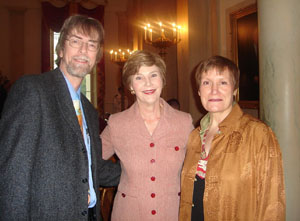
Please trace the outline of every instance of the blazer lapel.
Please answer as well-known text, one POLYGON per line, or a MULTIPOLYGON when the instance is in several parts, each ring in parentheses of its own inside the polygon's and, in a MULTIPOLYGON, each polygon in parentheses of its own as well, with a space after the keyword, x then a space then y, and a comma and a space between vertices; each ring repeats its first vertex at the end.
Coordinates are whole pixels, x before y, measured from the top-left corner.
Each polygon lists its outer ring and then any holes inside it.
POLYGON ((161 97, 160 100, 161 104, 163 104, 163 110, 161 114, 159 123, 158 123, 157 127, 154 132, 153 135, 156 139, 161 139, 161 137, 168 136, 169 136, 168 134, 171 130, 172 132, 172 127, 170 124, 171 121, 172 123, 172 118, 174 118, 173 113, 173 111, 167 103, 161 97))
POLYGON ((88 133, 90 137, 90 141, 91 151, 93 151, 92 149, 94 142, 94 136, 92 136, 96 130, 97 132, 97 127, 96 129, 93 125, 95 124, 91 121, 93 121, 91 111, 89 109, 89 105, 86 104, 87 100, 87 99, 82 97, 85 95, 81 94, 81 100, 85 117, 85 119, 87 126, 87 133, 88 133))
POLYGON ((56 90, 55 94, 57 102, 60 108, 60 111, 62 115, 65 119, 70 127, 78 137, 82 138, 80 140, 84 146, 84 142, 80 128, 76 115, 71 97, 68 87, 63 75, 59 69, 58 68, 54 70, 54 79, 56 83, 56 90))
POLYGON ((92 173, 94 184, 94 189, 96 186, 95 187, 96 178, 97 174, 96 173, 97 163, 100 158, 98 153, 100 152, 101 153, 102 152, 102 148, 99 135, 99 128, 96 128, 95 123, 93 117, 93 110, 90 109, 90 105, 87 104, 88 101, 87 98, 83 97, 84 95, 81 94, 81 100, 82 104, 88 131, 90 139, 90 147, 92 166, 92 173), (99 142, 96 141, 96 139, 99 139, 99 142), (96 158, 99 157, 99 159, 96 158))

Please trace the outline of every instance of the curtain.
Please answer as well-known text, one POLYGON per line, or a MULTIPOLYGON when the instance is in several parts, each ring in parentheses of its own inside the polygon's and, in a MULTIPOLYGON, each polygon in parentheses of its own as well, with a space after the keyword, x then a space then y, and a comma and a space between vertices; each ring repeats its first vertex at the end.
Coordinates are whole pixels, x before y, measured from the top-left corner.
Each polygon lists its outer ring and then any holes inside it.
POLYGON ((62 26, 64 21, 68 16, 69 12, 68 7, 69 9, 68 5, 65 6, 60 8, 53 6, 51 3, 47 2, 42 2, 42 55, 42 72, 45 72, 50 70, 51 69, 50 58, 51 54, 50 37, 50 30, 54 31, 55 32, 59 32, 62 26))
MULTIPOLYGON (((105 70, 104 55, 97 66, 97 72, 96 70, 97 76, 97 105, 100 116, 104 115, 104 105, 105 85, 105 70)), ((99 20, 103 26, 104 28, 104 6, 99 6, 93 9, 87 9, 83 7, 79 4, 78 7, 78 14, 88 15, 88 16, 93 18, 99 20)))
MULTIPOLYGON (((81 14, 86 15, 95 19, 101 22, 104 27, 104 5, 98 5, 94 8, 90 9, 83 7, 80 3, 74 2, 70 2, 65 5, 61 7, 57 7, 53 5, 49 2, 42 2, 42 64, 42 72, 49 71, 51 69, 50 58, 51 54, 50 35, 50 30, 55 32, 59 32, 66 18, 73 14, 81 14)), ((104 60, 104 56, 98 64, 96 69, 97 79, 97 104, 100 115, 104 114, 103 113, 104 105, 105 81, 105 76, 104 69, 105 71, 104 60)))

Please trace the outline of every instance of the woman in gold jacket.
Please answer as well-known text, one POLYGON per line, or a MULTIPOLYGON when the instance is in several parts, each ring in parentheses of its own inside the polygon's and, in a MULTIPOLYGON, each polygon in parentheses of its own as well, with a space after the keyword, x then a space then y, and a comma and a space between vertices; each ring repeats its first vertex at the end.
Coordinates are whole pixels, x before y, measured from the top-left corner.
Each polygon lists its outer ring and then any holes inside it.
POLYGON ((239 82, 239 70, 233 62, 221 56, 214 56, 200 63, 196 70, 196 78, 199 88, 198 92, 203 106, 208 112, 202 119, 198 128, 194 129, 189 138, 184 166, 182 171, 181 184, 180 221, 196 220, 212 221, 227 220, 259 221, 264 220, 285 220, 285 196, 281 152, 276 138, 270 127, 252 116, 243 113, 238 104, 234 102, 239 82))

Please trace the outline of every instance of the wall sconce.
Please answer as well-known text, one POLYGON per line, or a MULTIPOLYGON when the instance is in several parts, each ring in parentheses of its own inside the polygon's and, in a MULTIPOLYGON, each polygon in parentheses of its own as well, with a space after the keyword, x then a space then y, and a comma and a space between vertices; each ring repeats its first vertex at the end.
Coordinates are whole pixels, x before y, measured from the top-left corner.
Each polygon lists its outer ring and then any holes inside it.
POLYGON ((124 50, 126 49, 119 49, 117 50, 110 50, 110 59, 111 61, 120 65, 123 66, 124 64, 132 53, 134 52, 128 49, 124 50))
POLYGON ((113 63, 118 64, 120 76, 119 75, 120 81, 119 92, 121 96, 121 111, 125 110, 125 94, 124 87, 122 83, 122 70, 125 63, 134 51, 132 51, 128 49, 123 49, 113 50, 114 49, 110 50, 110 59, 113 63))

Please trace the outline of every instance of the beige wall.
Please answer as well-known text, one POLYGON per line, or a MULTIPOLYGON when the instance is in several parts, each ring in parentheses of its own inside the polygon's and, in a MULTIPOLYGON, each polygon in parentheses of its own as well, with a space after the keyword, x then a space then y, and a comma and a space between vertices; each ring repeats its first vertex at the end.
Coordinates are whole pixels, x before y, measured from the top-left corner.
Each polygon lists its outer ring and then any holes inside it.
POLYGON ((4 75, 8 76, 11 81, 13 82, 24 74, 28 74, 39 73, 41 68, 41 31, 40 33, 41 27, 41 13, 40 4, 36 1, 32 0, 24 1, 10 0, 12 1, 0 1, 0 30, 6 30, 1 32, 0 38, 0 42, 2 42, 2 49, 0 52, 0 69, 4 75))
MULTIPOLYGON (((105 49, 104 53, 105 59, 105 93, 104 108, 104 112, 113 113, 114 110, 113 105, 113 100, 115 95, 117 94, 120 83, 120 70, 118 65, 110 61, 110 56, 109 52, 116 49, 123 48, 120 43, 123 42, 122 35, 125 39, 128 33, 122 33, 121 28, 119 28, 119 15, 127 11, 127 1, 113 0, 109 0, 105 8, 104 26, 105 32, 105 49)), ((130 45, 128 45, 129 49, 132 49, 130 45)))
POLYGON ((210 56, 211 54, 211 19, 209 15, 210 7, 210 1, 208 0, 203 1, 183 0, 177 0, 178 7, 177 5, 178 20, 183 22, 184 24, 185 31, 182 44, 178 45, 177 54, 178 52, 178 65, 179 89, 178 87, 179 101, 181 102, 182 110, 191 113, 195 123, 200 119, 204 112, 201 109, 201 105, 199 101, 199 97, 197 95, 194 78, 193 71, 196 65, 202 60, 210 56))

